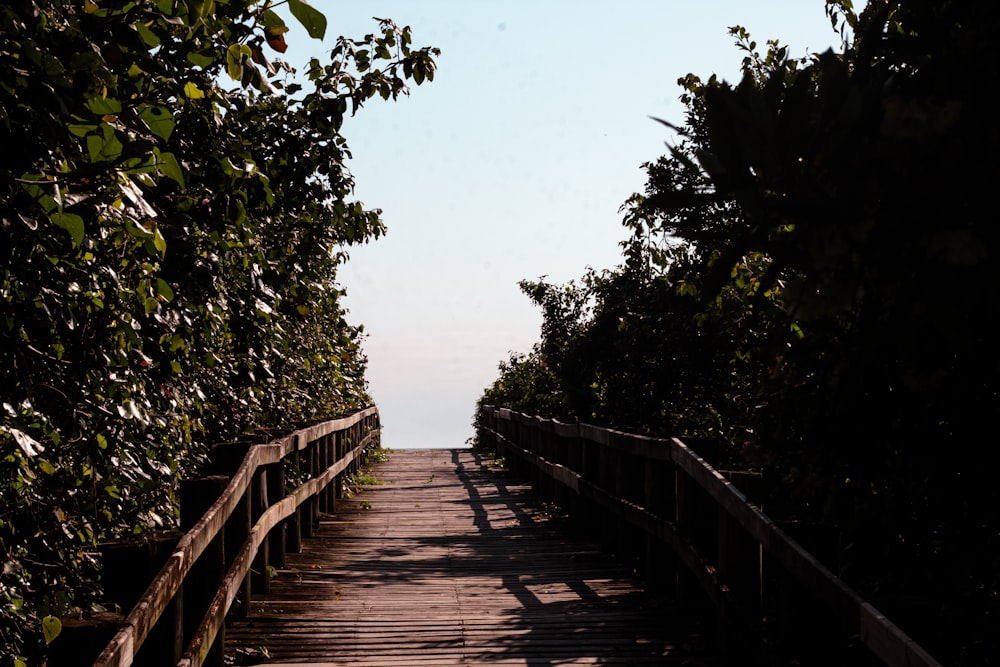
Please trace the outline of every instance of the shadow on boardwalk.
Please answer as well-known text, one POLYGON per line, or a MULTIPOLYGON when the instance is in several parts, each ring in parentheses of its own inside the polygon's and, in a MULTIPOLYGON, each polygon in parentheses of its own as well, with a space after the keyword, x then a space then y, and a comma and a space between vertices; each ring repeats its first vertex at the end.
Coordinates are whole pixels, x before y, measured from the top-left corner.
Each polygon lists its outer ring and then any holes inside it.
POLYGON ((673 607, 646 594, 627 570, 589 543, 572 538, 532 495, 530 488, 491 468, 472 450, 400 450, 376 470, 384 485, 368 487, 355 497, 341 503, 336 514, 324 516, 316 536, 275 575, 270 595, 254 600, 249 620, 231 623, 227 635, 227 653, 266 646, 271 662, 347 665, 522 665, 534 667, 576 664, 623 665, 710 665, 698 624, 682 617, 673 607))

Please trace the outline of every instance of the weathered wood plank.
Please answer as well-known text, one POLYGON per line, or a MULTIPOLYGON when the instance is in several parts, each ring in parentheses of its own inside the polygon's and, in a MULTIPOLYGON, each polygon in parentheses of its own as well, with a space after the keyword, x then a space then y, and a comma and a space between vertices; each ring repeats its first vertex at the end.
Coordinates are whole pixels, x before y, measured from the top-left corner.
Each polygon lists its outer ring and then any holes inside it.
POLYGON ((229 624, 226 635, 228 653, 264 646, 275 661, 363 666, 396 665, 707 664, 712 654, 697 622, 681 617, 674 607, 643 592, 633 573, 589 543, 566 537, 561 519, 550 515, 535 500, 528 486, 492 469, 472 450, 412 450, 393 453, 392 460, 377 469, 384 486, 368 487, 356 497, 339 502, 337 515, 323 515, 314 537, 305 541, 302 554, 288 554, 285 567, 277 572, 268 595, 253 600, 250 618, 229 624))

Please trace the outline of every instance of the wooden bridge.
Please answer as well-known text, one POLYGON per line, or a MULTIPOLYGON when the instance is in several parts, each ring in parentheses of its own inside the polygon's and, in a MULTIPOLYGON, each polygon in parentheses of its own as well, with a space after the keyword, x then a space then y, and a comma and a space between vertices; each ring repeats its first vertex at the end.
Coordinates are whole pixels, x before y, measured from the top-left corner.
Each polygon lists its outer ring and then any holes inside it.
POLYGON ((263 645, 274 660, 363 666, 406 665, 483 665, 631 664, 698 665, 709 653, 697 626, 643 591, 633 573, 591 543, 566 537, 562 519, 549 513, 527 486, 492 467, 471 449, 398 451, 376 469, 381 486, 370 486, 353 498, 339 502, 336 514, 321 516, 319 528, 300 553, 290 557, 272 581, 270 593, 254 599, 248 618, 230 624, 226 633, 227 654, 253 654, 263 645))
MULTIPOLYGON (((188 532, 171 543, 155 566, 160 570, 137 598, 116 600, 129 611, 94 667, 140 665, 182 667, 231 664, 410 665, 500 664, 504 665, 613 664, 647 665, 770 664, 937 666, 937 662, 890 621, 841 582, 682 441, 650 438, 487 408, 479 438, 509 464, 510 473, 471 450, 403 450, 375 469, 380 483, 349 492, 363 477, 367 456, 379 435, 378 412, 373 409, 255 443, 234 443, 214 448, 211 474, 182 486, 182 527, 188 532)), ((109 575, 137 568, 105 568, 109 575)))

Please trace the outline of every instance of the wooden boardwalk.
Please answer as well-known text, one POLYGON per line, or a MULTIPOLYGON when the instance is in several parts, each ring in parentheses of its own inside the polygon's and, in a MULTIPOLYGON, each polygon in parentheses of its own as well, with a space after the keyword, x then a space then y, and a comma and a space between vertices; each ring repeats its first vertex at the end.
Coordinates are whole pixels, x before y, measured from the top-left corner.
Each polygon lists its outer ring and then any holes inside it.
POLYGON ((533 496, 529 487, 488 465, 474 450, 396 450, 388 463, 375 466, 382 485, 365 487, 362 492, 340 503, 336 515, 323 515, 320 529, 299 554, 290 554, 285 568, 275 572, 269 595, 254 598, 249 619, 227 625, 226 653, 233 657, 264 646, 271 658, 254 664, 311 664, 359 666, 518 665, 536 667, 555 665, 712 665, 697 624, 680 616, 673 607, 646 594, 626 569, 588 543, 572 538, 533 496))

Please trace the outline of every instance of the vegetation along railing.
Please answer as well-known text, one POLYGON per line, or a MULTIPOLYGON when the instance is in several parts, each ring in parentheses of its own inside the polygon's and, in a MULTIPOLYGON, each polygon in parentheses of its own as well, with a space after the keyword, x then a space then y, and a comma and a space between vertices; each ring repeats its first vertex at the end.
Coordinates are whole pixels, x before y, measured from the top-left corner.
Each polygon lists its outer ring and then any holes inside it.
POLYGON ((633 561, 652 585, 671 585, 682 602, 710 601, 717 615, 720 643, 730 657, 757 655, 767 662, 790 664, 879 664, 928 667, 940 664, 885 616, 846 585, 745 496, 729 480, 681 440, 646 437, 582 424, 569 424, 486 405, 479 422, 479 441, 505 459, 508 466, 531 476, 536 488, 588 528, 598 531, 604 546, 633 561))
MULTIPOLYGON (((245 612, 253 592, 266 592, 271 568, 282 565, 286 549, 298 551, 302 536, 310 536, 321 511, 331 511, 344 486, 345 476, 357 471, 366 449, 380 433, 379 413, 374 406, 346 417, 316 424, 262 444, 232 443, 212 448, 213 475, 181 485, 181 524, 186 533, 177 541, 164 564, 127 615, 120 629, 94 663, 95 667, 125 667, 132 664, 195 667, 205 664, 222 665, 224 618, 237 599, 245 612)), ((114 570, 106 566, 106 577, 115 577, 114 570)))

